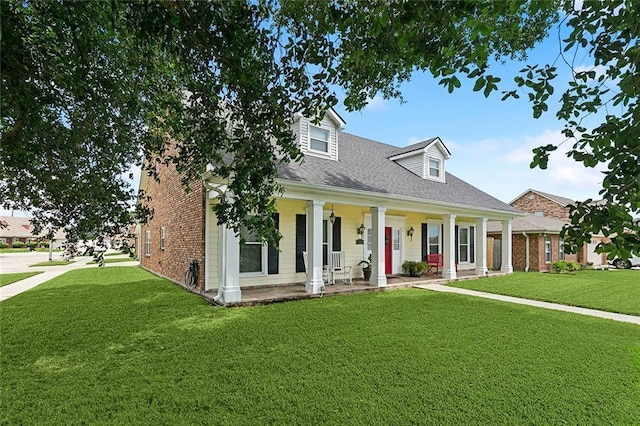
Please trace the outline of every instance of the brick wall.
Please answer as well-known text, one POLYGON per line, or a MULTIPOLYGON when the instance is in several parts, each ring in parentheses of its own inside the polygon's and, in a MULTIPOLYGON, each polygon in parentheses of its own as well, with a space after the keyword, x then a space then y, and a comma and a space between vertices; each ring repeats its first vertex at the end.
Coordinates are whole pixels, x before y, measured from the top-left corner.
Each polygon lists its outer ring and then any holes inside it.
MULTIPOLYGON (((551 261, 547 263, 545 260, 545 255, 544 234, 529 234, 529 271, 550 271, 552 263, 559 260, 559 235, 550 235, 551 241, 551 261)), ((512 262, 514 270, 524 271, 526 266, 526 254, 525 237, 520 234, 514 234, 512 242, 512 262)), ((564 260, 569 261, 578 261, 578 255, 565 253, 564 260)))
POLYGON ((204 290, 205 216, 205 200, 206 194, 201 181, 195 181, 190 185, 191 191, 187 194, 178 174, 173 166, 159 166, 160 183, 151 178, 148 179, 147 194, 153 198, 149 205, 153 210, 153 217, 141 227, 141 245, 140 250, 142 267, 180 283, 184 283, 189 263, 192 259, 197 259, 200 267, 198 287, 204 290), (151 242, 150 256, 145 254, 145 232, 150 230, 151 242), (164 226, 165 238, 165 248, 161 251, 160 244, 160 228, 164 226))
POLYGON ((544 216, 548 217, 552 217, 569 222, 569 212, 567 208, 551 200, 536 193, 529 191, 511 203, 512 206, 524 212, 533 213, 540 211, 544 212, 544 216))

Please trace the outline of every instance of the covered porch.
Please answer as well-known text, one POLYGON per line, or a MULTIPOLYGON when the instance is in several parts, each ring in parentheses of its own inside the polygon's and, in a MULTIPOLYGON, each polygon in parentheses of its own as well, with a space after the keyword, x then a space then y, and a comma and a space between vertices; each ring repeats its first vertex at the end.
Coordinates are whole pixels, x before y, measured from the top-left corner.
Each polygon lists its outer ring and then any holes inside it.
MULTIPOLYGON (((326 285, 321 293, 316 294, 307 292, 304 283, 251 287, 242 289, 242 297, 240 301, 225 304, 225 306, 252 306, 315 298, 350 295, 368 292, 398 290, 396 289, 410 288, 417 285, 434 284, 446 284, 450 282, 474 279, 480 279, 492 276, 504 275, 507 273, 496 271, 490 271, 483 275, 479 275, 473 270, 461 271, 455 279, 446 279, 439 275, 430 275, 424 274, 419 277, 412 277, 395 275, 387 277, 387 285, 382 287, 371 286, 369 282, 362 279, 355 279, 351 285, 339 280, 333 285, 326 285)), ((216 299, 217 291, 209 291, 201 294, 205 299, 214 304, 221 304, 219 299, 216 299)))
MULTIPOLYGON (((499 221, 503 230, 502 266, 500 272, 511 273, 511 228, 512 212, 507 212, 405 200, 350 191, 342 194, 334 188, 311 192, 289 184, 283 197, 277 200, 277 221, 282 238, 278 249, 266 246, 250 235, 244 235, 247 244, 240 247, 239 236, 223 225, 218 225, 215 216, 207 208, 205 251, 205 296, 219 304, 228 306, 315 297, 354 292, 379 291, 386 288, 409 287, 414 284, 437 279, 447 281, 487 275, 487 221, 499 221), (438 277, 424 276, 418 279, 403 277, 402 265, 406 261, 426 261, 428 254, 441 253, 442 264, 438 267, 438 277), (336 252, 350 271, 353 285, 330 285, 327 279, 327 270, 332 268, 336 252), (365 282, 362 267, 363 260, 370 264, 370 276, 365 282)), ((226 193, 211 190, 208 195, 211 204, 226 193)))

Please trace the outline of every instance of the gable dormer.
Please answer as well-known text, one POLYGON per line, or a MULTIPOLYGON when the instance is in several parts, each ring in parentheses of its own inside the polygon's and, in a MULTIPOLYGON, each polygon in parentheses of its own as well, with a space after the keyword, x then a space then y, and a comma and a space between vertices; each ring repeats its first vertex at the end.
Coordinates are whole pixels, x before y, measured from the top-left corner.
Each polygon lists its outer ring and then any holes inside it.
POLYGON ((440 139, 436 137, 409 146, 396 151, 389 159, 393 161, 422 178, 445 183, 445 162, 451 155, 449 151, 440 139))
POLYGON ((299 114, 296 114, 293 125, 293 130, 296 135, 299 146, 304 155, 309 155, 333 160, 337 161, 339 157, 339 133, 346 123, 333 109, 329 109, 323 118, 317 124, 310 119, 299 114))

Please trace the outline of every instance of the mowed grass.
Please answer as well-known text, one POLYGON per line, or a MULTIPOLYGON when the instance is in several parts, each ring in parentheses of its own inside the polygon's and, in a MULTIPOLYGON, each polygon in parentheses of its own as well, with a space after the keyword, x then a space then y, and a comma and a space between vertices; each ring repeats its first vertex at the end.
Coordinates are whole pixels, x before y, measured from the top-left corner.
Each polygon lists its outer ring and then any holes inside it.
POLYGON ((448 284, 457 287, 487 292, 583 307, 640 316, 640 271, 632 270, 585 270, 570 274, 554 274, 531 272, 517 272, 511 275, 487 278, 487 279, 463 281, 448 284))
POLYGON ((38 271, 34 272, 13 273, 5 274, 0 274, 0 287, 31 277, 42 273, 42 271, 38 271))
POLYGON ((75 270, 1 303, 0 325, 2 330, 0 424, 382 424, 638 424, 640 417, 640 326, 464 296, 413 289, 317 299, 246 308, 215 308, 191 293, 133 266, 75 270))
POLYGON ((61 266, 68 265, 72 263, 74 263, 74 261, 59 260, 53 260, 51 261, 47 261, 29 265, 29 267, 37 267, 56 266, 61 266))
MULTIPOLYGON (((104 262, 105 264, 110 263, 114 263, 133 262, 137 260, 129 257, 125 257, 127 258, 104 258, 104 262)), ((89 264, 95 264, 98 262, 94 261, 90 261, 86 263, 89 264)))

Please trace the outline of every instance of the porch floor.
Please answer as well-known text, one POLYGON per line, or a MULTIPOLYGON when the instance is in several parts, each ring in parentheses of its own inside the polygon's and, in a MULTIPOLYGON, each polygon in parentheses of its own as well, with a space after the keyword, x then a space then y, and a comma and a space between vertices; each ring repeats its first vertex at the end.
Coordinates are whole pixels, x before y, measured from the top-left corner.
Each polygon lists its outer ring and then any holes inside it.
MULTIPOLYGON (((412 277, 392 275, 387 277, 387 287, 373 287, 366 281, 362 279, 354 279, 353 284, 343 283, 340 279, 333 285, 326 285, 324 294, 310 294, 306 292, 304 283, 254 287, 242 287, 242 301, 226 306, 248 306, 304 299, 334 296, 375 291, 385 291, 411 287, 416 285, 435 284, 445 284, 456 281, 484 278, 480 275, 476 275, 475 270, 459 271, 455 280, 444 279, 439 275, 423 275, 419 277, 412 277)), ((217 294, 217 288, 200 294, 211 303, 218 304, 214 299, 217 294)), ((488 276, 504 275, 504 273, 497 271, 489 271, 488 276)))

